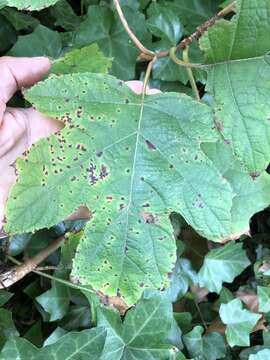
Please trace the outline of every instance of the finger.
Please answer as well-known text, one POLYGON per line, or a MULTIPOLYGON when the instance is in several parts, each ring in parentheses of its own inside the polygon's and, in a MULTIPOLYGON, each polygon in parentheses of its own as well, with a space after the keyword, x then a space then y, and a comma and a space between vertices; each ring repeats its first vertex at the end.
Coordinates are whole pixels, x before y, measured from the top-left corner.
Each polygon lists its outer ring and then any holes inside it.
MULTIPOLYGON (((143 85, 144 85, 142 81, 139 81, 136 80, 132 81, 127 81, 126 83, 127 85, 131 90, 137 94, 141 94, 143 90, 143 85)), ((161 91, 157 89, 151 89, 147 86, 146 90, 146 94, 148 95, 152 95, 160 93, 161 91)))
POLYGON ((23 87, 27 87, 31 86, 35 83, 43 78, 45 74, 49 71, 51 65, 49 59, 45 57, 27 58, 18 58, 5 56, 5 57, 0 58, 0 72, 1 76, 0 89, 0 117, 3 113, 5 108, 5 103, 12 97, 15 92, 23 87))

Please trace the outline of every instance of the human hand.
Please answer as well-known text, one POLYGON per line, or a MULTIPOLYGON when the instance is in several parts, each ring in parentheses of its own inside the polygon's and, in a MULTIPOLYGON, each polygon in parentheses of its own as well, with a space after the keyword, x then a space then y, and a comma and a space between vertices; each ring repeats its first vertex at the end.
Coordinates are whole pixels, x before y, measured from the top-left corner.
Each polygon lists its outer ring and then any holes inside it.
MULTIPOLYGON (((10 188, 14 184, 16 177, 14 164, 17 158, 21 155, 34 143, 40 139, 60 130, 64 126, 60 122, 46 117, 36 111, 32 108, 28 109, 12 108, 7 107, 6 104, 16 91, 26 87, 30 87, 43 78, 50 69, 50 62, 46 57, 32 58, 24 58, 2 57, 0 60, 0 72, 1 76, 0 89, 0 169, 1 173, 0 180, 0 237, 5 235, 2 228, 4 222, 5 206, 10 188)), ((141 93, 143 86, 141 81, 131 81, 126 83, 135 93, 141 93)), ((71 216, 70 219, 85 218, 89 215, 88 209, 82 208, 71 216)), ((153 94, 159 91, 154 89, 147 89, 147 94, 153 94)))

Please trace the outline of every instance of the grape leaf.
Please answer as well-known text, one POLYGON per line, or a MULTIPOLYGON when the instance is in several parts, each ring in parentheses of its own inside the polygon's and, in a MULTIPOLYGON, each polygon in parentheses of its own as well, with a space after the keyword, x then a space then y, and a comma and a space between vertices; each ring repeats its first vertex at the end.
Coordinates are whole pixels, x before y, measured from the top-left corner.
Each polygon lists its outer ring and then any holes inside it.
POLYGON ((13 359, 20 360, 38 360, 53 359, 58 360, 62 359, 83 360, 99 360, 102 352, 106 336, 106 330, 100 327, 80 332, 71 332, 61 338, 56 342, 43 348, 39 349, 23 338, 13 337, 6 343, 0 355, 0 360, 9 360, 13 359))
POLYGON ((225 334, 228 342, 231 347, 236 346, 250 346, 250 342, 249 335, 255 326, 257 322, 261 317, 261 314, 256 314, 248 310, 244 309, 242 303, 240 299, 235 299, 226 304, 221 304, 219 313, 221 318, 222 322, 227 325, 225 334))
POLYGON ((101 308, 98 313, 98 325, 107 328, 107 336, 101 360, 131 360, 129 359, 139 360, 158 359, 160 360, 175 359, 178 350, 171 345, 167 340, 173 320, 172 304, 167 301, 165 297, 160 294, 150 293, 140 300, 136 307, 129 310, 124 319, 123 324, 119 314, 105 308, 101 308))
POLYGON ((5 0, 6 6, 15 7, 20 10, 30 10, 28 11, 40 10, 55 4, 58 0, 5 0))
POLYGON ((222 247, 215 249, 211 250, 204 259, 203 265, 198 274, 199 278, 199 283, 201 287, 206 287, 209 291, 219 293, 221 292, 223 282, 227 282, 231 283, 237 275, 238 276, 250 263, 245 252, 242 248, 242 244, 240 243, 229 242, 229 243, 222 247))
POLYGON ((231 21, 222 20, 212 27, 208 31, 201 39, 200 44, 205 53, 206 61, 210 65, 208 69, 207 91, 214 95, 215 103, 215 112, 217 128, 224 140, 231 145, 234 153, 244 164, 249 173, 254 177, 258 176, 267 166, 270 160, 270 127, 269 116, 270 112, 268 101, 270 90, 270 75, 269 58, 267 54, 270 49, 270 38, 266 35, 270 30, 268 15, 270 11, 270 1, 261 1, 259 6, 254 6, 254 0, 237 0, 237 13, 231 21))
POLYGON ((218 169, 230 184, 235 194, 231 211, 232 220, 231 223, 231 234, 230 239, 238 239, 242 234, 249 233, 250 227, 249 221, 254 214, 266 208, 270 202, 270 179, 269 174, 263 172, 260 177, 255 178, 251 178, 246 171, 244 166, 235 157, 230 146, 221 141, 211 144, 203 144, 202 148, 205 153, 213 162, 218 169))
POLYGON ((223 359, 226 354, 226 348, 224 339, 222 335, 216 332, 213 332, 203 335, 204 330, 202 326, 195 326, 193 330, 183 336, 183 340, 186 347, 188 351, 190 356, 200 359, 205 360, 212 360, 223 359))
MULTIPOLYGON (((136 60, 140 53, 128 36, 117 14, 112 11, 108 6, 89 6, 88 13, 86 19, 82 22, 77 30, 74 34, 74 44, 77 46, 84 46, 93 43, 97 43, 104 54, 106 56, 114 59, 112 67, 112 74, 124 80, 134 79, 135 73, 135 68, 136 60)), ((129 25, 136 34, 137 37, 146 44, 150 41, 149 34, 146 27, 144 15, 128 7, 122 7, 129 25)))
POLYGON ((91 44, 93 45, 86 46, 80 49, 75 49, 70 51, 66 53, 64 57, 54 61, 53 65, 51 69, 51 73, 56 74, 60 74, 81 73, 85 72, 102 73, 107 73, 111 65, 111 60, 105 57, 96 44, 91 44))
POLYGON ((266 313, 270 312, 270 288, 265 286, 259 286, 257 287, 259 306, 259 311, 262 312, 266 313))
POLYGON ((60 77, 53 76, 30 90, 26 97, 38 110, 66 122, 66 127, 62 132, 33 146, 28 157, 17 162, 19 178, 10 196, 7 208, 8 232, 34 231, 38 228, 48 227, 64 219, 80 205, 87 205, 93 211, 93 218, 88 224, 79 246, 73 269, 73 275, 83 284, 88 284, 110 295, 116 295, 119 291, 128 304, 135 302, 145 288, 162 288, 168 284, 167 274, 172 271, 175 260, 175 243, 168 215, 174 210, 181 213, 188 223, 209 239, 220 240, 227 236, 230 229, 230 212, 233 194, 230 186, 200 149, 200 142, 216 141, 216 135, 212 127, 212 112, 209 107, 184 95, 172 93, 147 96, 142 106, 141 97, 135 94, 122 82, 108 75, 92 74, 73 74, 60 77))

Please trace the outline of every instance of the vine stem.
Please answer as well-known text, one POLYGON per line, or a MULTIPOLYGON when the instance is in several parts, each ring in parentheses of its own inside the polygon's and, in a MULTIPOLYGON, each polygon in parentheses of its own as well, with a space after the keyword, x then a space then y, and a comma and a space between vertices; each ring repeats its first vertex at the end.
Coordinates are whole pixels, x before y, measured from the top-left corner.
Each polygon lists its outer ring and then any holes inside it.
POLYGON ((129 36, 130 38, 139 50, 143 53, 150 56, 152 59, 155 55, 156 54, 152 51, 146 48, 140 41, 133 32, 129 26, 127 21, 125 17, 119 2, 119 0, 113 0, 114 4, 120 19, 125 30, 129 36))
MULTIPOLYGON (((127 21, 122 10, 119 0, 113 0, 116 10, 125 30, 137 48, 141 51, 140 58, 142 60, 151 61, 155 56, 158 58, 166 57, 170 56, 170 50, 163 51, 156 53, 150 50, 144 46, 136 36, 129 26, 127 21)), ((208 29, 209 27, 213 26, 216 22, 230 13, 235 9, 237 1, 234 1, 197 28, 195 32, 188 37, 184 39, 176 46, 176 50, 184 49, 191 44, 194 40, 198 40, 208 29)))
MULTIPOLYGON (((194 98, 199 101, 200 101, 200 97, 199 93, 194 76, 192 70, 192 68, 188 67, 186 69, 191 87, 194 95, 194 98)), ((183 51, 183 59, 185 64, 189 64, 189 57, 188 53, 189 51, 189 47, 187 46, 183 51)))
POLYGON ((23 263, 18 262, 17 260, 9 256, 8 258, 14 263, 17 261, 17 265, 13 268, 4 273, 0 274, 0 290, 11 286, 23 278, 28 274, 33 271, 37 271, 36 269, 41 262, 42 262, 49 256, 59 248, 67 238, 69 236, 62 236, 57 239, 48 246, 33 257, 28 259, 23 263))

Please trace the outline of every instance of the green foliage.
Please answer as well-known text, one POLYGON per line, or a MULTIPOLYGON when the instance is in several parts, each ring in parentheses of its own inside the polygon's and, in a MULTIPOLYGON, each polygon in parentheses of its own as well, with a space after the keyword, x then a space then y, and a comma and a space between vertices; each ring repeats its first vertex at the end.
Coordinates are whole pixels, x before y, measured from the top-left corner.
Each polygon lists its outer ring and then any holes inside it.
POLYGON ((206 62, 210 64, 208 71, 207 90, 215 97, 215 111, 217 119, 217 127, 222 137, 231 147, 235 155, 244 163, 247 170, 256 178, 267 166, 270 160, 269 155, 270 145, 269 141, 270 135, 269 112, 266 99, 268 98, 270 89, 268 80, 270 73, 269 62, 267 54, 270 47, 270 39, 264 35, 270 31, 268 16, 270 5, 269 1, 263 2, 258 9, 254 12, 254 0, 249 0, 238 1, 237 14, 231 21, 222 20, 209 30, 200 42, 201 47, 205 53, 206 62), (249 26, 251 17, 253 26, 249 26))
MULTIPOLYGON (((268 327, 270 310, 269 254, 270 213, 269 140, 269 27, 270 1, 237 0, 233 10, 214 24, 201 25, 232 1, 218 0, 119 0, 130 29, 144 46, 154 52, 167 51, 198 29, 188 50, 190 68, 175 63, 169 56, 156 58, 150 75, 147 68, 150 58, 135 46, 123 26, 112 0, 62 0, 30 1, 0 0, 0 55, 25 56, 48 56, 53 64, 46 79, 30 89, 23 89, 26 106, 33 105, 38 111, 63 123, 63 130, 32 146, 16 163, 17 180, 10 194, 7 206, 6 229, 10 234, 10 241, 1 242, 1 265, 0 280, 13 275, 15 270, 9 271, 16 257, 21 262, 40 253, 55 239, 66 234, 66 239, 59 250, 50 255, 35 272, 26 276, 9 291, 0 290, 0 360, 62 359, 137 360, 233 359, 252 360, 269 358, 270 338, 262 323, 268 327), (124 80, 144 80, 147 72, 149 87, 161 89, 162 93, 150 96, 134 94, 124 80), (81 206, 87 206, 91 212, 89 220, 64 220, 81 206), (191 71, 202 101, 196 101, 190 85, 191 71), (203 35, 197 43, 198 34, 203 35)), ((24 100, 17 94, 9 106, 19 102, 24 106, 24 100)), ((175 53, 181 61, 184 52, 180 49, 175 53)))
POLYGON ((196 357, 200 358, 204 360, 213 360, 225 358, 224 357, 226 353, 226 348, 224 339, 222 335, 218 333, 214 332, 208 333, 210 334, 203 335, 204 330, 202 326, 195 326, 192 331, 184 335, 183 340, 186 346, 190 356, 196 358, 196 357))
POLYGON ((106 328, 108 333, 101 359, 102 360, 126 360, 133 359, 139 360, 158 359, 162 360, 171 359, 176 359, 177 349, 172 346, 168 340, 170 330, 173 317, 171 304, 162 295, 150 294, 144 297, 135 307, 128 312, 122 324, 119 314, 105 309, 100 309, 98 316, 98 325, 106 328))
POLYGON ((253 313, 251 311, 244 309, 242 303, 240 299, 235 299, 226 304, 221 304, 219 313, 221 318, 222 322, 227 325, 226 332, 226 337, 228 342, 231 347, 238 345, 239 346, 249 346, 250 342, 249 335, 255 326, 257 322, 261 317, 261 315, 253 313))
POLYGON ((220 293, 222 286, 222 282, 227 282, 231 283, 237 275, 239 275, 250 263, 240 243, 229 242, 228 244, 223 247, 212 250, 205 257, 203 266, 198 274, 199 278, 199 283, 201 287, 206 287, 212 292, 220 293))

